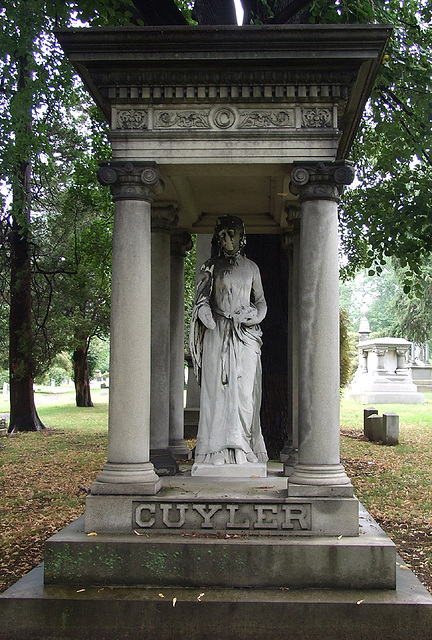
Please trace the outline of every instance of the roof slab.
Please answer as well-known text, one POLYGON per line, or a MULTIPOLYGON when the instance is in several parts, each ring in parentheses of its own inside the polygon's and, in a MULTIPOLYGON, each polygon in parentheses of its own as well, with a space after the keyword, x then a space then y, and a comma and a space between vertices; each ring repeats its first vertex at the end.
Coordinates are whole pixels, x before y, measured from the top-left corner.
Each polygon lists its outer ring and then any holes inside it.
POLYGON ((216 216, 227 213, 244 217, 248 233, 278 233, 287 229, 285 208, 294 198, 288 189, 292 162, 341 160, 347 157, 380 64, 392 27, 383 25, 276 25, 272 26, 220 27, 189 26, 183 27, 130 27, 94 29, 63 29, 55 31, 60 43, 110 124, 113 160, 124 162, 156 162, 164 180, 166 190, 157 198, 179 202, 180 226, 196 233, 211 233, 216 216))

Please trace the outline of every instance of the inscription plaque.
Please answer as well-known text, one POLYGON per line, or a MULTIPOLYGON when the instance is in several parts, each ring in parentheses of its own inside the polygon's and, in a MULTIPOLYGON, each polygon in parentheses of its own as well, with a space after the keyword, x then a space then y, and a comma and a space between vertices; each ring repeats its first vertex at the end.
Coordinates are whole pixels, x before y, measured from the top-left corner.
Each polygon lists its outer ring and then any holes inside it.
POLYGON ((213 531, 246 530, 252 532, 276 531, 281 532, 306 532, 311 531, 311 503, 244 503, 240 502, 232 503, 194 502, 133 502, 133 527, 143 529, 213 531))

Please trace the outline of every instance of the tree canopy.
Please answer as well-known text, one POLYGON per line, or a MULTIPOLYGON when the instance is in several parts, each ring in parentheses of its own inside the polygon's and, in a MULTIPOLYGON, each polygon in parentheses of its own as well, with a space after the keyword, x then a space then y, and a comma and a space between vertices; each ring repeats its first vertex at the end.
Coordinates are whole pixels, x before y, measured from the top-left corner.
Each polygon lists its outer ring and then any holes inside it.
MULTIPOLYGON (((103 126, 92 113, 93 129, 88 118, 90 105, 52 33, 55 26, 123 24, 236 24, 233 0, 102 0, 75 0, 65 3, 58 0, 34 0, 30 3, 5 0, 0 11, 0 188, 1 293, 9 308, 11 378, 25 380, 29 391, 34 376, 64 344, 61 339, 67 332, 68 339, 88 342, 90 335, 102 335, 107 317, 109 288, 109 257, 104 250, 110 236, 110 204, 97 185, 94 170, 98 161, 110 157, 103 126), (89 302, 77 313, 79 305, 74 295, 89 302)), ((432 191, 431 8, 421 0, 242 0, 246 24, 273 24, 289 22, 328 23, 393 23, 394 31, 350 157, 357 165, 358 183, 344 194, 341 210, 341 250, 345 258, 344 274, 348 275, 365 266, 372 272, 381 273, 390 257, 399 260, 405 292, 424 268, 425 260, 432 247, 432 191)), ((4 309, 0 317, 0 328, 6 325, 4 309)))

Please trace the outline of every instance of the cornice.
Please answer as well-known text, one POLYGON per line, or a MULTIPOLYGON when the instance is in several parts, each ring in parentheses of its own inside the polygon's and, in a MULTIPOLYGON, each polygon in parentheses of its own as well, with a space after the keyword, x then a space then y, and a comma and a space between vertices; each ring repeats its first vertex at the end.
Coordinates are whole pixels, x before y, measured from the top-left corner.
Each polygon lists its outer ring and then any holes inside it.
POLYGON ((125 104, 146 107, 150 105, 187 105, 193 102, 205 105, 248 103, 252 105, 275 103, 298 104, 304 101, 338 105, 338 127, 341 132, 338 153, 339 160, 346 157, 360 121, 363 110, 379 68, 391 28, 387 25, 273 25, 269 26, 222 27, 187 26, 183 27, 118 27, 91 29, 60 29, 55 32, 60 43, 110 124, 114 106, 125 104))

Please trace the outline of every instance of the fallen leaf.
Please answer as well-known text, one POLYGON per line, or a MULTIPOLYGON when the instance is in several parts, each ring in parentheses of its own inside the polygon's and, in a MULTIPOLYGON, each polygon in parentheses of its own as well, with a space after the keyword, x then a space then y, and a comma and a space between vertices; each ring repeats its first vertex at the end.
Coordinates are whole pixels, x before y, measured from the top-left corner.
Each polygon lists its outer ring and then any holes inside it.
POLYGON ((175 607, 176 605, 177 599, 175 596, 172 601, 172 606, 175 607))

